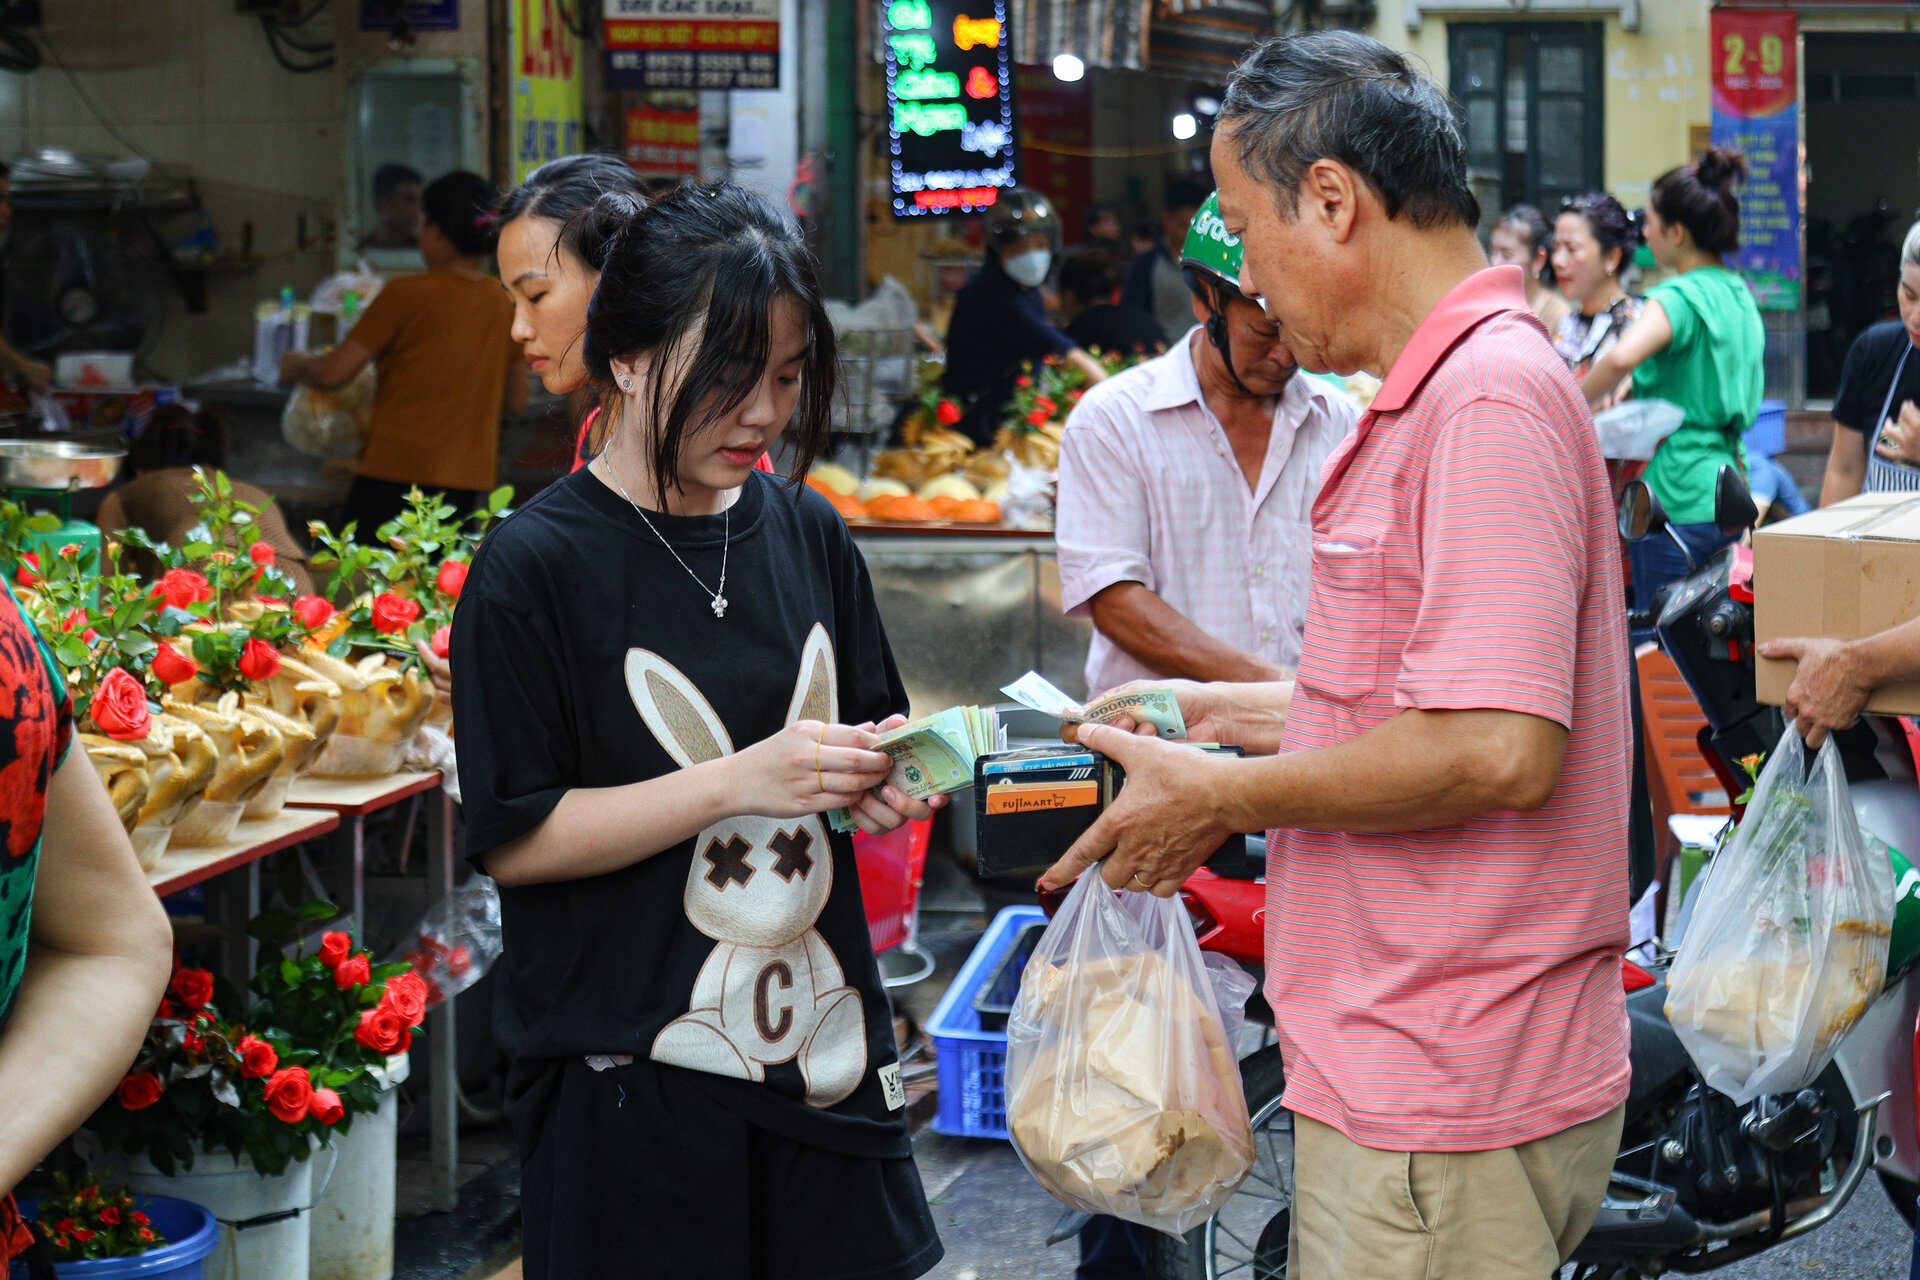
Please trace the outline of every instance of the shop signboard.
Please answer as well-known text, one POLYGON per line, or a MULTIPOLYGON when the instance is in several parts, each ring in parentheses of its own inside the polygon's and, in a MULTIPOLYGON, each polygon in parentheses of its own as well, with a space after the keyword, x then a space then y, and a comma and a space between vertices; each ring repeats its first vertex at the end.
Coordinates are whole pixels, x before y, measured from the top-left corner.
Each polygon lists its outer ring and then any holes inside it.
POLYGON ((454 31, 460 28, 460 0, 360 0, 360 30, 365 31, 389 31, 398 23, 403 23, 413 31, 454 31))
POLYGON ((604 44, 607 50, 607 82, 621 88, 715 90, 779 88, 780 0, 604 0, 604 44))
POLYGON ((564 19, 557 0, 509 0, 509 59, 514 72, 511 111, 514 180, 516 184, 545 162, 583 149, 584 117, 580 40, 564 19))
POLYGON ((643 103, 626 108, 625 157, 629 165, 642 174, 672 176, 697 174, 700 168, 700 114, 697 104, 682 108, 643 103))
POLYGON ((1712 140, 1716 146, 1738 149, 1747 159, 1750 175, 1737 191, 1741 206, 1741 249, 1727 260, 1747 278, 1762 310, 1796 312, 1801 307, 1801 192, 1799 178, 1799 119, 1796 14, 1790 10, 1714 8, 1711 20, 1713 80, 1712 140))
POLYGON ((1017 142, 1007 0, 890 0, 883 9, 892 209, 896 218, 979 210, 993 206, 1001 191, 1017 183, 1017 142))

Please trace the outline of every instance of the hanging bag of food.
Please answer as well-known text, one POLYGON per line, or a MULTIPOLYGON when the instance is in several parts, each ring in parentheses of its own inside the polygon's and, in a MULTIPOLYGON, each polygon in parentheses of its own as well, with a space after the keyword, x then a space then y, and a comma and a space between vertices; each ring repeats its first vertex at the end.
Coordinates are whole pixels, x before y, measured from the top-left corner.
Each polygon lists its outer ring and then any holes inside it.
POLYGON ((1008 1022, 1007 1091, 1010 1135, 1025 1164, 1044 1188, 1067 1205, 1179 1235, 1212 1216, 1251 1170, 1254 1143, 1233 1045, 1251 980, 1238 970, 1210 971, 1180 899, 1108 890, 1096 868, 1081 877, 1042 936, 1023 974, 1020 991, 1008 1022))
POLYGON ((1799 733, 1790 726, 1759 778, 1743 821, 1713 860, 1669 979, 1666 1015, 1707 1083, 1742 1104, 1764 1094, 1795 1091, 1812 1083, 1885 985, 1894 903, 1891 862, 1869 850, 1862 839, 1838 753, 1830 739, 1818 750, 1810 771, 1799 733))

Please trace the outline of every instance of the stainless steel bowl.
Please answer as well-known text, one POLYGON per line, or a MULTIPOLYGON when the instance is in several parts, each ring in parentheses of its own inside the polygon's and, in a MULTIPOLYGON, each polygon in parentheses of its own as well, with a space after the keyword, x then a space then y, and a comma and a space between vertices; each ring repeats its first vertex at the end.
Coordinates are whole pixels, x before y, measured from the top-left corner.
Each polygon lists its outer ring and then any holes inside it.
POLYGON ((113 482, 126 455, 124 449, 60 440, 0 439, 0 488, 66 491, 100 488, 113 482))

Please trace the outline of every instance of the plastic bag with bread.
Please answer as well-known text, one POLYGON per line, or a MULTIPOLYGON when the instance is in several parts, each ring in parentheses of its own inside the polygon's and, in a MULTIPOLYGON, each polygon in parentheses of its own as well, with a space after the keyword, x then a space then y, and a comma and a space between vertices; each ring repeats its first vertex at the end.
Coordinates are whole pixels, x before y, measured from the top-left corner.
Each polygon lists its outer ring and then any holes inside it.
POLYGON ((1713 859, 1669 979, 1665 1012, 1707 1084, 1743 1104, 1765 1093, 1792 1092, 1812 1083, 1885 986, 1894 904, 1893 868, 1884 853, 1863 841, 1838 754, 1829 740, 1816 755, 1810 772, 1798 733, 1790 726, 1759 778, 1742 823, 1713 859))
MULTIPOLYGON (((1179 900, 1110 891, 1093 870, 1078 883, 1034 950, 1008 1023, 1007 1097, 1009 1133, 1024 1163, 1043 1187, 1062 1202, 1090 1213, 1119 1217, 1177 1236, 1213 1215, 1251 1170, 1255 1149, 1233 1043, 1207 968, 1179 900)), ((1250 985, 1236 988, 1242 1002, 1250 985)))

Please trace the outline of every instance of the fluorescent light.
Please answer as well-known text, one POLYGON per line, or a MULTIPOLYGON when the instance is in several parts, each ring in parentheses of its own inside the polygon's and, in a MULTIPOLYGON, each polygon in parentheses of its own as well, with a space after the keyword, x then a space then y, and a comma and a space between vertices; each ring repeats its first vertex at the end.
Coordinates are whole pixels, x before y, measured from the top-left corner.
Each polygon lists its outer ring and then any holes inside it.
POLYGON ((1195 99, 1195 108, 1198 113, 1208 116, 1217 116, 1222 108, 1219 99, 1209 96, 1202 96, 1195 99))
POLYGON ((1085 76, 1085 65, 1081 58, 1069 53, 1061 53, 1054 58, 1052 64, 1053 73, 1059 81, 1072 83, 1079 81, 1085 76))
POLYGON ((1175 139, 1182 141, 1190 140, 1196 136, 1198 131, 1198 124, 1194 114, 1183 112, 1174 116, 1172 120, 1172 132, 1175 139))

